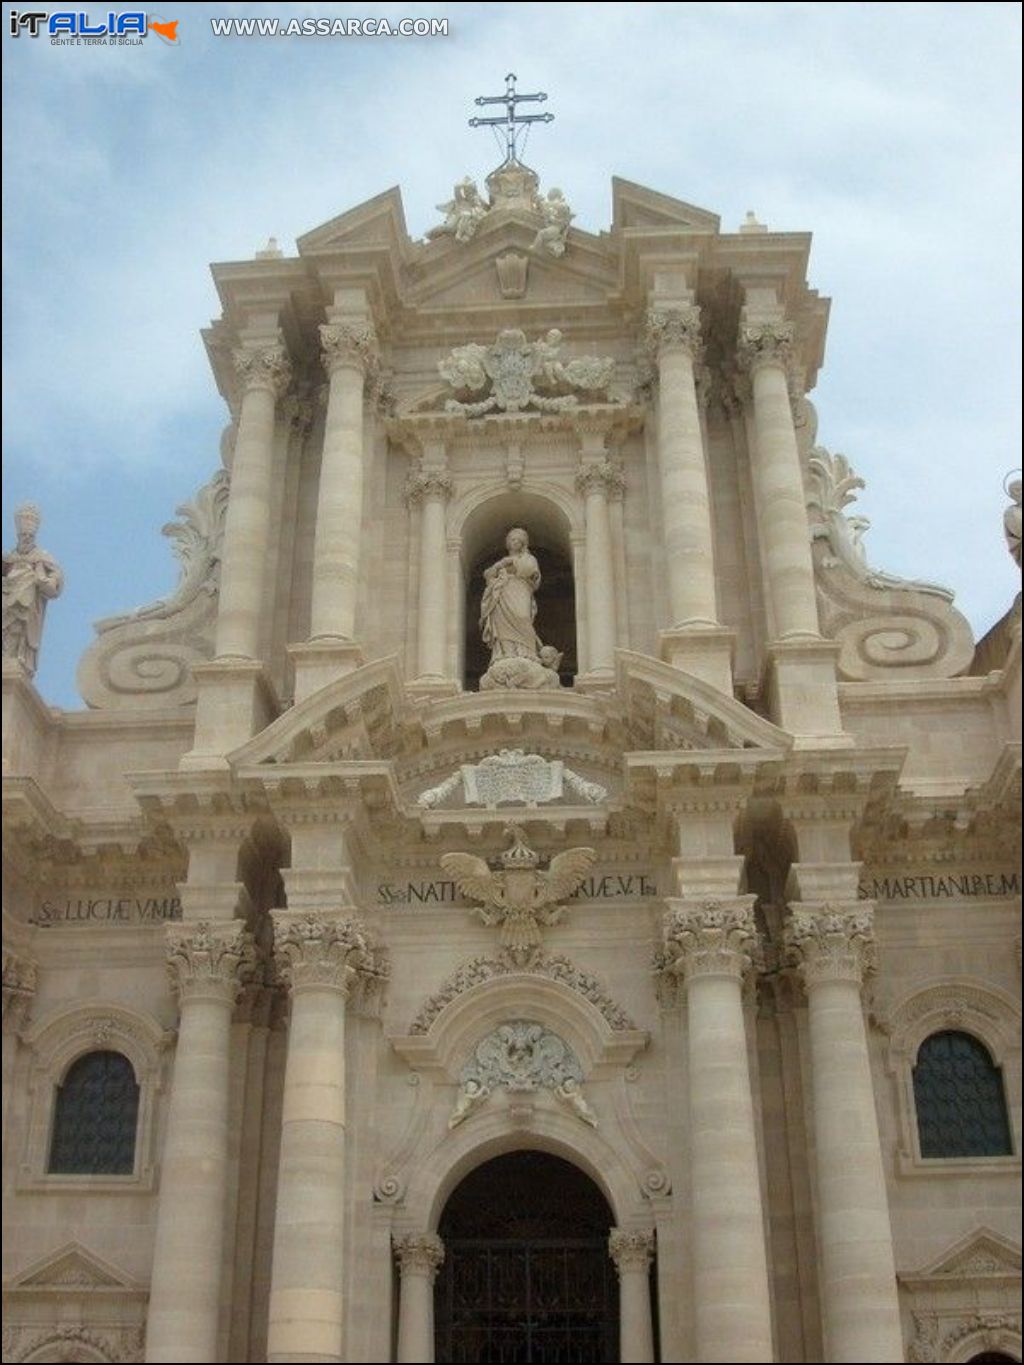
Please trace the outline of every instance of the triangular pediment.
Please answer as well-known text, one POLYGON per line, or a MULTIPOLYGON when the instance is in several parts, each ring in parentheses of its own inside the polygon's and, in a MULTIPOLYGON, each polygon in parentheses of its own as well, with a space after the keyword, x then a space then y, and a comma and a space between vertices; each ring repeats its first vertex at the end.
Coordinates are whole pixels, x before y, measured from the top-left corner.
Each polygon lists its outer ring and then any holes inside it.
POLYGON ((997 1275, 1020 1275, 1022 1263, 1021 1249, 1005 1237, 987 1228, 980 1228, 961 1239, 934 1261, 917 1274, 923 1278, 962 1279, 997 1275))
POLYGON ((612 177, 613 201, 612 231, 630 229, 687 228, 697 233, 720 233, 720 220, 718 215, 670 196, 618 177, 612 177))
POLYGON ((300 256, 327 253, 345 248, 375 246, 408 246, 409 241, 401 193, 397 186, 387 190, 304 234, 296 240, 300 256))
POLYGON ((135 1290, 140 1287, 136 1281, 89 1250, 76 1241, 72 1241, 32 1264, 12 1279, 7 1288, 23 1290, 69 1289, 90 1290, 135 1290))

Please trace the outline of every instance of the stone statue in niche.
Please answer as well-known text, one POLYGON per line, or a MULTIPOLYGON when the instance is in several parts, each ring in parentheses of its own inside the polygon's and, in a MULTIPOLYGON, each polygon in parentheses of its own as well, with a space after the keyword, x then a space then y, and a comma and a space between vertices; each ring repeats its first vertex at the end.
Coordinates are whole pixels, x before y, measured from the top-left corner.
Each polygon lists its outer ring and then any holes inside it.
POLYGON ((42 516, 35 504, 27 503, 18 507, 15 513, 17 540, 15 548, 3 554, 2 589, 2 656, 19 661, 31 677, 36 670, 46 602, 60 595, 64 582, 63 572, 52 555, 36 545, 36 535, 42 516))
POLYGON ((479 682, 481 690, 500 688, 556 688, 560 686, 558 671, 562 656, 554 647, 542 644, 533 624, 537 611, 535 595, 541 581, 539 565, 530 550, 527 532, 516 526, 507 533, 505 545, 509 553, 484 570, 485 587, 481 603, 480 622, 481 636, 491 653, 490 666, 479 682))

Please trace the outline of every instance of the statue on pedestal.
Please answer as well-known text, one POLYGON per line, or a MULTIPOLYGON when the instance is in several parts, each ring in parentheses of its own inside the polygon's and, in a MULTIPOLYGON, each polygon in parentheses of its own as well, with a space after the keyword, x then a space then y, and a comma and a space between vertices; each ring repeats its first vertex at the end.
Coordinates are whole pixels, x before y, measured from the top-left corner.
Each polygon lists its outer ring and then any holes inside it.
POLYGON ((64 580, 61 568, 50 554, 36 545, 35 537, 41 521, 40 512, 34 504, 25 503, 14 512, 18 539, 15 548, 3 554, 2 591, 2 656, 19 661, 30 676, 35 674, 46 602, 60 595, 64 580))
POLYGON ((506 535, 507 554, 484 571, 485 587, 481 603, 480 623, 482 639, 491 651, 491 664, 479 683, 482 691, 498 688, 550 688, 560 686, 558 670, 562 655, 551 647, 543 645, 534 627, 536 612, 535 592, 542 581, 537 560, 530 551, 528 535, 522 528, 514 527, 506 535))
POLYGON ((1020 478, 1008 479, 1004 486, 1007 494, 1011 500, 1011 505, 1005 509, 1003 521, 1005 538, 1009 552, 1018 567, 1021 567, 1022 503, 1022 482, 1020 478))

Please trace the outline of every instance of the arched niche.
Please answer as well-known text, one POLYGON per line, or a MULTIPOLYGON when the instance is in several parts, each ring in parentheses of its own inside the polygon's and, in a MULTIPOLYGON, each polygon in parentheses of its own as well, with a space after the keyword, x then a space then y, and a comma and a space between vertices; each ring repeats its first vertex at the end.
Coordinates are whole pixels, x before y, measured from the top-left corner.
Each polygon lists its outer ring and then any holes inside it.
POLYGON ((575 531, 568 511, 557 499, 539 493, 501 488, 462 509, 463 514, 454 528, 460 543, 462 623, 460 657, 464 689, 478 691, 479 678, 489 665, 490 656, 480 637, 479 619, 484 569, 506 554, 505 539, 510 528, 520 526, 529 534, 531 551, 538 560, 542 580, 536 596, 537 610, 536 629, 545 644, 550 644, 563 653, 560 675, 563 686, 571 686, 579 667, 580 646, 577 623, 583 617, 579 605, 574 545, 575 531))

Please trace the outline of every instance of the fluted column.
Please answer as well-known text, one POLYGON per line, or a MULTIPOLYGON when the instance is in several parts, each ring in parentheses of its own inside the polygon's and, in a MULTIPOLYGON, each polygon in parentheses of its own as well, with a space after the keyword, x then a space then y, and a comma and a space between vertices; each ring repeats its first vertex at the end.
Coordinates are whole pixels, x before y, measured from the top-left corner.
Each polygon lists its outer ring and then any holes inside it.
POLYGON ((333 321, 320 327, 323 363, 330 379, 314 541, 310 639, 352 641, 354 637, 359 575, 364 479, 363 412, 365 375, 376 364, 376 338, 371 322, 363 317, 333 321))
POLYGON ((180 1020, 161 1171, 146 1340, 147 1362, 213 1362, 218 1360, 218 1334, 226 1215, 229 1140, 228 1125, 231 1018, 241 981, 253 958, 252 941, 239 920, 219 923, 187 922, 167 926, 169 968, 179 1001, 180 1020))
POLYGON ((434 1331, 433 1288, 436 1275, 444 1260, 444 1245, 435 1233, 405 1235, 395 1239, 394 1248, 401 1275, 397 1346, 398 1365, 415 1362, 434 1362, 434 1331))
POLYGON ((216 635, 217 657, 258 659, 261 624, 265 615, 263 595, 271 513, 271 482, 276 402, 288 386, 291 370, 284 347, 276 344, 258 349, 238 349, 234 354, 234 364, 242 386, 242 391, 223 540, 216 635))
POLYGON ((791 363, 793 330, 791 322, 775 321, 741 326, 737 360, 750 376, 756 437, 753 464, 759 532, 762 542, 777 639, 819 638, 819 630, 806 500, 789 391, 789 368, 791 363))
POLYGON ((7 1117, 13 1082, 19 1039, 27 1021, 37 982, 37 968, 35 962, 4 947, 2 965, 2 1116, 0 1120, 0 1133, 6 1145, 7 1117))
POLYGON ((701 354, 700 309, 694 305, 652 308, 647 315, 647 337, 658 366, 658 451, 671 623, 674 628, 690 626, 708 627, 717 625, 711 510, 694 366, 701 354))
POLYGON ((618 1271, 620 1287, 620 1359, 623 1365, 643 1365, 654 1360, 654 1350, 649 1281, 649 1272, 654 1250, 654 1233, 649 1231, 613 1229, 609 1238, 609 1253, 618 1271))
POLYGON ((688 1022, 691 1193, 693 1213, 693 1277, 697 1359, 703 1362, 772 1360, 771 1317, 754 1112, 742 999, 742 980, 751 967, 756 946, 752 895, 723 900, 668 900, 662 952, 665 970, 685 982, 688 1022))
POLYGON ((868 902, 851 905, 792 905, 788 940, 799 959, 808 999, 817 1183, 817 1226, 821 1269, 819 1278, 825 1337, 825 1358, 831 1362, 882 1362, 903 1360, 893 1245, 861 995, 862 983, 874 960, 873 908, 868 902))
POLYGON ((410 505, 420 507, 420 529, 418 609, 417 668, 419 679, 438 682, 446 676, 448 589, 447 573, 448 567, 446 524, 446 505, 452 491, 452 481, 442 469, 422 467, 409 478, 406 490, 410 505))
POLYGON ((346 1207, 344 1181, 346 1004, 351 984, 360 972, 372 968, 373 956, 362 925, 342 911, 273 910, 275 952, 281 974, 290 987, 292 1000, 284 1090, 275 1228, 269 1303, 268 1361, 341 1361, 344 1299, 343 1238, 346 1207))
POLYGON ((603 459, 582 465, 576 476, 576 485, 585 502, 586 547, 585 551, 589 673, 610 677, 613 671, 616 636, 616 605, 613 551, 609 505, 609 494, 624 484, 622 474, 610 460, 603 459))

